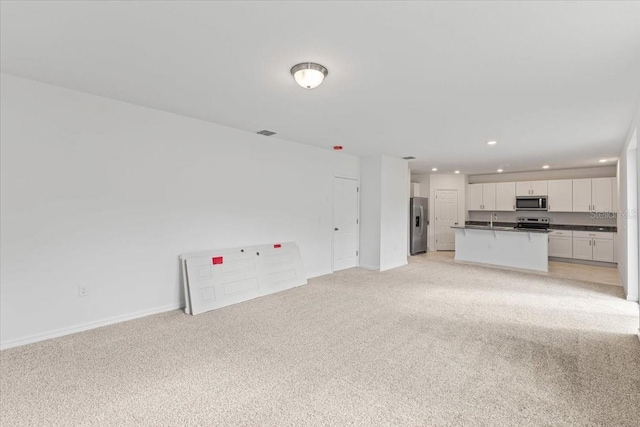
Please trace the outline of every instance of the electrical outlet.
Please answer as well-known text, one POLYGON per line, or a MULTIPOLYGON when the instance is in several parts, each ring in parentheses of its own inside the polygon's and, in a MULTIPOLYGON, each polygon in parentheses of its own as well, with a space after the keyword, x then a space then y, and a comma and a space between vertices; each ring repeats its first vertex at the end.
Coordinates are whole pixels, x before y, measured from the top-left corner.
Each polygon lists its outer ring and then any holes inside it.
POLYGON ((79 285, 78 288, 78 297, 83 297, 87 296, 88 292, 88 287, 85 285, 79 285))

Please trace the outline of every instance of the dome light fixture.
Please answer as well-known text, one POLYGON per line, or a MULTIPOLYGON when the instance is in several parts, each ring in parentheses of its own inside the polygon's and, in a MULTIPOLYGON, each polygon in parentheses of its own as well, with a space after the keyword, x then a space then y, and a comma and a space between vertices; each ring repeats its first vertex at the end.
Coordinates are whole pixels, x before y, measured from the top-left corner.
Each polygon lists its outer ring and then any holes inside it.
POLYGON ((306 62, 295 65, 291 69, 291 73, 298 85, 306 89, 312 89, 317 87, 321 84, 328 73, 327 68, 317 63, 306 62))

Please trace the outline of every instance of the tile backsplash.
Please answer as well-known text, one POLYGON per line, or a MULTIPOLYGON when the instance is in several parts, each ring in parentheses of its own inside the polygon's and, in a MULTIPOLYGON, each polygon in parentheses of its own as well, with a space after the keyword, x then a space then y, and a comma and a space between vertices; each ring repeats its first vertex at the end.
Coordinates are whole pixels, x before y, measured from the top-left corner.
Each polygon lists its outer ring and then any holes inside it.
MULTIPOLYGON (((516 222, 518 217, 531 217, 535 218, 542 217, 547 217, 551 219, 551 227, 554 224, 583 225, 617 226, 616 215, 609 213, 589 213, 567 212, 547 212, 525 211, 510 212, 496 211, 498 217, 497 221, 502 222, 516 222)), ((488 211, 469 211, 469 220, 476 221, 488 221, 492 212, 488 211)))

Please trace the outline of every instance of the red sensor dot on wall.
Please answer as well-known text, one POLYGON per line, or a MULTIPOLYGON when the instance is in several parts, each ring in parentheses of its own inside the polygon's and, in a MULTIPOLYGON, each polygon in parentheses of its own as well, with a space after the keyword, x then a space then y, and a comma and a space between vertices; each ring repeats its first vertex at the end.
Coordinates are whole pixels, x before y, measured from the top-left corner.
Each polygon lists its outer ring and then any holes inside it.
POLYGON ((343 146, 339 145, 335 145, 337 146, 333 146, 333 150, 339 151, 343 149, 343 146))

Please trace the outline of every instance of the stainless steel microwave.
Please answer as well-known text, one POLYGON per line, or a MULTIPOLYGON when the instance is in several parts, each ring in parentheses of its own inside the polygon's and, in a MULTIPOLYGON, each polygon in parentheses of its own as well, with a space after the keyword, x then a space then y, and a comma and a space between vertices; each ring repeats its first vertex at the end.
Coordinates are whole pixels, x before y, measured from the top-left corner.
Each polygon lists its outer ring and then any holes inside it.
POLYGON ((522 196, 520 197, 516 197, 516 211, 548 211, 547 196, 522 196))

